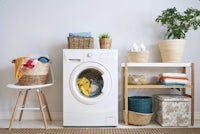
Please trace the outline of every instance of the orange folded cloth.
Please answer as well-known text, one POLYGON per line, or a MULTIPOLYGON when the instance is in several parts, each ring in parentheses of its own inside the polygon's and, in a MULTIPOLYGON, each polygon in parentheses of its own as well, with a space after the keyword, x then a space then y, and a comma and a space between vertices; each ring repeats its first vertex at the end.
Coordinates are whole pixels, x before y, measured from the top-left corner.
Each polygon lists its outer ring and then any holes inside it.
POLYGON ((169 79, 175 79, 184 80, 188 80, 188 78, 186 77, 182 77, 176 76, 178 77, 174 76, 162 76, 158 79, 160 80, 169 79))

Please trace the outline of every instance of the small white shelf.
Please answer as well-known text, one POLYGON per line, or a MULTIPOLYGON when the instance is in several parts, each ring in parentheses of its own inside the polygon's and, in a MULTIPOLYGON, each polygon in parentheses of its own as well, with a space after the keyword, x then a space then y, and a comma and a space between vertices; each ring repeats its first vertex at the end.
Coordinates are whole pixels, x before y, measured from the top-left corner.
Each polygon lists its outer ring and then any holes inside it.
POLYGON ((125 63, 121 63, 121 66, 124 67, 125 67, 125 65, 126 63, 128 67, 191 67, 191 64, 193 63, 138 63, 129 62, 125 63))

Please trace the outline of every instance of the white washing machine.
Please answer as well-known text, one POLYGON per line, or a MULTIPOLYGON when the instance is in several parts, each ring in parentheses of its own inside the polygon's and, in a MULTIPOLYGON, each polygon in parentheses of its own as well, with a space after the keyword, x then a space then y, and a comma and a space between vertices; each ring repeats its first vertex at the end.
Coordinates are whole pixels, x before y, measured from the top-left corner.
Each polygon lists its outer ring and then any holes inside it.
POLYGON ((118 126, 118 54, 117 50, 109 49, 64 49, 63 52, 63 126, 118 126))

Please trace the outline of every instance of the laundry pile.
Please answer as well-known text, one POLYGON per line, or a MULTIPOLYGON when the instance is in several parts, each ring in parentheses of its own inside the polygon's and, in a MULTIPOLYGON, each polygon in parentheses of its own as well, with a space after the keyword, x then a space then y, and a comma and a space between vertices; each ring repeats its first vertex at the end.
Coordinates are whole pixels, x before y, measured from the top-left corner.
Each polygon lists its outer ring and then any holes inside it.
POLYGON ((18 81, 23 75, 23 69, 31 69, 35 67, 37 65, 38 61, 45 63, 51 61, 46 57, 42 56, 38 58, 34 58, 26 56, 22 56, 24 57, 20 57, 12 60, 12 63, 16 64, 15 65, 15 77, 18 81))
POLYGON ((89 96, 92 97, 98 95, 100 93, 103 86, 102 85, 97 83, 93 80, 91 79, 90 81, 88 78, 84 77, 80 78, 77 80, 77 82, 80 90, 85 96, 89 96))
POLYGON ((84 78, 79 78, 77 82, 78 82, 78 84, 79 88, 84 95, 89 96, 90 96, 91 91, 90 82, 86 77, 82 77, 84 78))
POLYGON ((165 85, 183 85, 181 86, 187 85, 189 80, 186 74, 182 73, 163 73, 159 75, 159 77, 158 84, 165 85))

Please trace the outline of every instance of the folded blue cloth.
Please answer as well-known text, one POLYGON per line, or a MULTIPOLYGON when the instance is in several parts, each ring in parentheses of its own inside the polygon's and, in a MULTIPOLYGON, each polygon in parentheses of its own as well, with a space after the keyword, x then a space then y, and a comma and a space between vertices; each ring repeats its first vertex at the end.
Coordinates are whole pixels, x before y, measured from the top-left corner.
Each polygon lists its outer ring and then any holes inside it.
POLYGON ((167 83, 162 82, 158 81, 157 84, 162 85, 171 86, 175 85, 174 86, 178 85, 183 86, 185 86, 185 84, 175 82, 167 83))
POLYGON ((38 58, 38 61, 40 61, 44 63, 49 62, 51 60, 46 57, 42 56, 38 58))
POLYGON ((77 33, 69 33, 69 36, 80 37, 91 37, 91 35, 92 37, 91 32, 81 32, 77 33))

